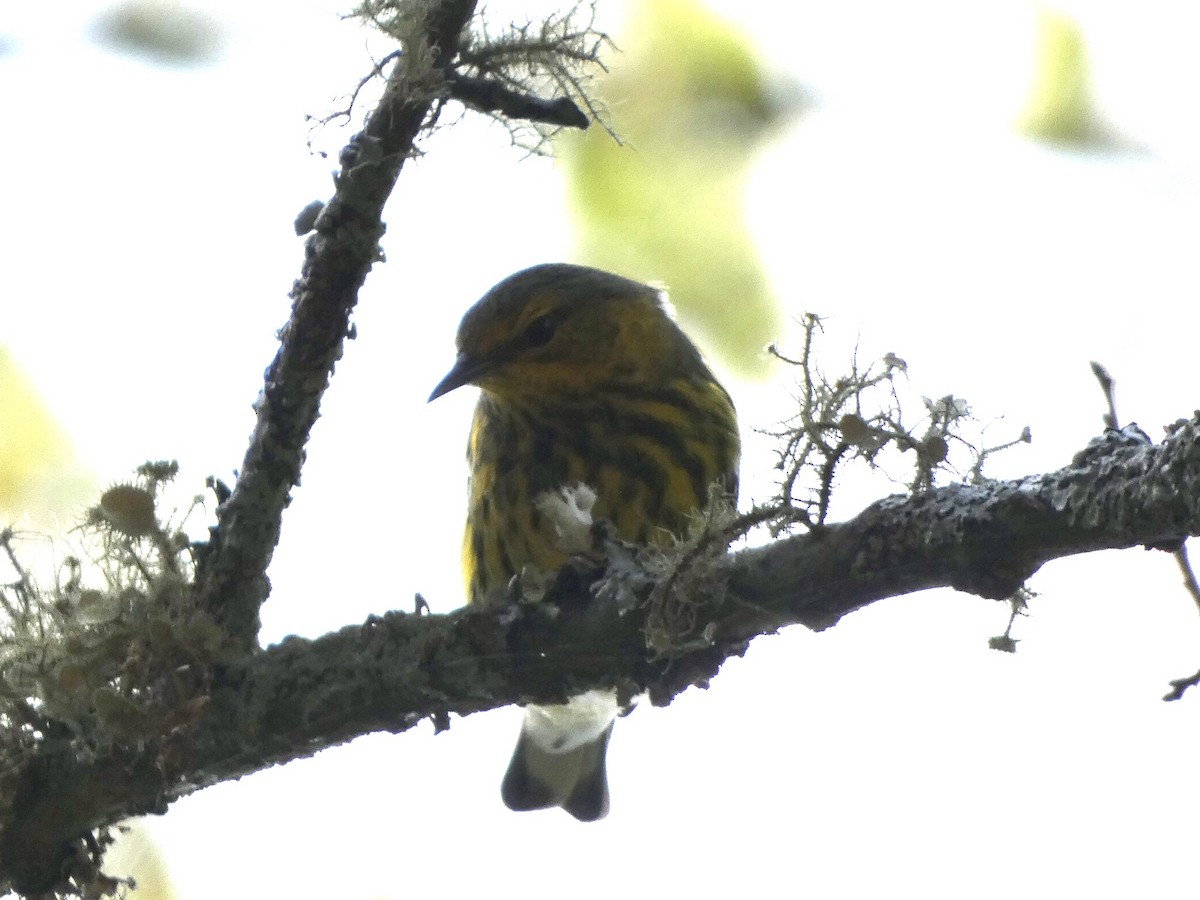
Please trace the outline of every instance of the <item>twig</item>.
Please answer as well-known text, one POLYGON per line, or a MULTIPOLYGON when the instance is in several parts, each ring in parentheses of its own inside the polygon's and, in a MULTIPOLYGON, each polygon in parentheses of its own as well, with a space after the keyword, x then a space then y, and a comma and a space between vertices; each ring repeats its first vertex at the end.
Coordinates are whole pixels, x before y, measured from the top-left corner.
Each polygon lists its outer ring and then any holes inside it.
POLYGON ((1171 702, 1181 699, 1188 688, 1193 687, 1200 683, 1200 670, 1195 673, 1185 678, 1171 680, 1169 683, 1172 689, 1162 699, 1167 702, 1171 702))
POLYGON ((1022 586, 1015 591, 1008 599, 1010 610, 1009 620, 1002 634, 988 639, 989 649, 1010 653, 1015 653, 1019 639, 1012 638, 1012 631, 1018 617, 1026 615, 1029 600, 1037 595, 1026 587, 1022 586))
POLYGON ((1196 603, 1200 609, 1200 584, 1190 562, 1185 545, 1181 545, 1173 554, 1184 578, 1184 585, 1196 603))
POLYGON ((590 120, 569 97, 561 97, 551 100, 519 92, 498 81, 486 78, 469 76, 450 70, 445 73, 449 84, 451 97, 474 109, 486 112, 499 112, 511 118, 522 119, 562 127, 585 129, 590 125, 590 120))
MULTIPOLYGON (((1200 609, 1200 584, 1188 557, 1186 545, 1182 543, 1173 553, 1182 574, 1185 588, 1200 609)), ((1172 690, 1162 698, 1166 701, 1174 701, 1180 699, 1188 688, 1200 683, 1200 671, 1187 678, 1169 681, 1172 690)))
POLYGON ((1105 367, 1096 361, 1091 361, 1090 366, 1093 374, 1097 379, 1104 394, 1108 407, 1108 412, 1104 417, 1105 427, 1115 429, 1119 428, 1115 400, 1115 381, 1105 367))
POLYGON ((975 484, 982 482, 983 478, 982 470, 986 459, 992 455, 1009 449, 1021 443, 1032 443, 1032 437, 1030 426, 1025 426, 1020 435, 1011 440, 992 447, 981 448, 976 455, 976 460, 971 469, 968 476, 968 481, 975 484))
MULTIPOLYGON (((1183 577, 1184 585, 1200 612, 1200 586, 1187 554, 1186 545, 1183 540, 1165 542, 1156 549, 1170 549, 1183 577)), ((1106 427, 1112 429, 1118 428, 1118 419, 1115 401, 1115 380, 1104 366, 1093 360, 1090 364, 1093 373, 1099 382, 1108 406, 1108 411, 1104 417, 1106 427)), ((1187 689, 1200 683, 1200 671, 1190 676, 1170 681, 1171 690, 1162 699, 1169 702, 1181 699, 1187 689)))

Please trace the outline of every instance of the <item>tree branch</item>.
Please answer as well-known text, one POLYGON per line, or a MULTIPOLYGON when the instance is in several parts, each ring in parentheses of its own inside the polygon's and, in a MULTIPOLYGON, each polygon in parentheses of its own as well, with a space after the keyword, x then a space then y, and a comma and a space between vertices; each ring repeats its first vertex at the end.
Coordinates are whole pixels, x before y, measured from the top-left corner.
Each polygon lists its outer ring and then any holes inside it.
POLYGON ((1200 421, 1199 417, 1176 426, 1163 442, 1154 446, 1133 426, 1098 437, 1063 470, 1013 481, 951 487, 877 501, 852 520, 727 556, 718 554, 705 605, 696 609, 692 641, 668 654, 648 650, 644 628, 655 599, 653 578, 640 578, 635 603, 598 600, 614 582, 630 583, 627 558, 605 572, 570 564, 557 575, 541 603, 463 610, 447 615, 388 614, 314 640, 291 638, 219 672, 203 716, 136 747, 115 746, 84 756, 66 740, 44 742, 27 767, 0 776, 0 793, 7 799, 0 824, 0 873, 22 891, 34 891, 51 877, 65 847, 92 828, 135 814, 161 812, 170 801, 200 788, 297 758, 374 731, 402 732, 427 717, 444 730, 452 713, 464 715, 514 703, 554 702, 585 689, 616 686, 626 698, 644 692, 661 705, 691 685, 706 685, 726 658, 743 653, 751 637, 797 623, 818 630, 877 600, 927 588, 950 587, 992 598, 1006 598, 1049 559, 1102 549, 1175 546, 1186 536, 1200 534, 1200 421))
POLYGON ((591 121, 568 96, 547 99, 530 94, 516 91, 499 81, 492 79, 468 76, 451 70, 446 73, 451 97, 475 109, 486 112, 498 112, 509 118, 521 119, 555 126, 582 129, 588 128, 591 121))
POLYGON ((441 0, 428 6, 422 46, 406 47, 390 77, 379 105, 341 154, 335 194, 315 221, 315 232, 306 242, 303 272, 292 288, 293 312, 280 334, 280 347, 265 376, 265 385, 255 405, 257 421, 232 495, 218 508, 216 525, 197 577, 197 605, 212 612, 243 652, 256 647, 260 608, 270 591, 265 571, 279 537, 282 514, 292 487, 298 482, 306 444, 334 365, 340 356, 358 291, 379 254, 379 241, 383 234, 382 211, 405 161, 413 154, 416 137, 438 116, 437 71, 444 70, 457 51, 459 36, 474 13, 475 0, 441 0))
POLYGON ((661 705, 691 685, 706 685, 726 658, 743 653, 751 638, 796 623, 820 630, 877 599, 947 585, 988 597, 1007 597, 1048 559, 1101 549, 1140 545, 1176 549, 1185 536, 1200 534, 1200 419, 1181 424, 1157 447, 1134 427, 1108 432, 1057 473, 1009 482, 955 487, 878 501, 853 520, 728 556, 720 545, 691 547, 688 570, 656 578, 630 548, 614 544, 607 571, 572 562, 556 575, 539 603, 464 610, 445 616, 389 614, 314 640, 292 639, 258 652, 258 609, 269 591, 265 575, 291 488, 298 480, 308 437, 348 330, 349 317, 383 236, 382 209, 419 134, 436 119, 449 83, 476 105, 535 118, 551 109, 540 98, 497 92, 489 83, 448 74, 475 0, 426 0, 422 35, 398 57, 378 107, 341 155, 335 195, 314 219, 301 275, 292 290, 293 309, 256 405, 257 421, 237 483, 219 506, 213 536, 199 559, 193 603, 216 619, 228 641, 217 664, 202 654, 188 669, 178 706, 159 718, 146 716, 131 696, 100 694, 131 713, 129 728, 80 734, 61 722, 23 725, 30 751, 0 769, 0 887, 38 896, 56 887, 90 831, 132 815, 161 812, 179 796, 376 731, 402 732, 427 717, 444 730, 450 718, 514 703, 553 703, 590 688, 616 687, 626 699, 642 692, 661 705), (649 622, 668 623, 666 640, 648 640, 649 622), (685 612, 670 622, 666 608, 685 612))
MULTIPOLYGON (((358 291, 379 254, 383 207, 418 136, 436 120, 444 92, 443 72, 458 51, 460 36, 474 13, 476 0, 432 0, 408 7, 409 15, 420 15, 387 82, 380 103, 341 154, 334 195, 314 221, 301 274, 291 290, 292 309, 255 406, 257 420, 235 486, 219 506, 209 542, 198 553, 196 579, 190 599, 195 609, 212 614, 224 634, 230 669, 214 675, 213 698, 225 696, 257 649, 260 607, 270 591, 265 572, 279 538, 282 514, 301 472, 305 447, 335 363, 340 357, 358 291)), ((83 855, 80 839, 96 827, 132 814, 161 810, 206 756, 192 738, 228 749, 236 730, 217 742, 214 729, 190 730, 207 699, 196 696, 172 732, 133 747, 90 747, 87 741, 64 742, 41 734, 31 751, 0 773, 0 892, 10 885, 23 894, 40 895, 73 878, 70 860, 83 855)), ((269 716, 256 726, 270 728, 269 716)), ((209 782, 223 778, 214 770, 209 782)))

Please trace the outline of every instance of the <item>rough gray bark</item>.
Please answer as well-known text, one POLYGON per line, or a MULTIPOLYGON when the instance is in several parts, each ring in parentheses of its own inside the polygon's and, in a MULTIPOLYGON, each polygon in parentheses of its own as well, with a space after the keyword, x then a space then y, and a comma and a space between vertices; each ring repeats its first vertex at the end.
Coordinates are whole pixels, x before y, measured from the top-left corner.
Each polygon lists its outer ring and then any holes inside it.
MULTIPOLYGON (((751 638, 794 623, 821 630, 874 601, 926 588, 949 587, 996 599, 1007 597, 1047 560, 1096 550, 1147 546, 1173 550, 1185 536, 1200 534, 1200 416, 1179 427, 1161 443, 1153 446, 1133 428, 1105 433, 1062 470, 1015 481, 947 487, 919 495, 886 497, 847 522, 720 558, 709 577, 714 586, 689 632, 698 638, 665 657, 647 650, 644 627, 654 603, 597 602, 590 589, 605 573, 571 567, 561 573, 541 603, 501 609, 466 609, 447 615, 388 614, 314 640, 294 638, 241 659, 216 678, 205 715, 194 726, 139 748, 119 747, 87 759, 49 741, 17 778, 6 778, 2 830, 5 874, 25 891, 36 885, 56 851, 91 828, 135 814, 160 812, 176 797, 376 731, 401 732, 428 717, 443 729, 451 712, 462 715, 515 703, 552 702, 584 689, 616 685, 631 695, 644 691, 659 705, 693 684, 705 685, 727 657, 741 654, 751 638)), ((654 585, 643 582, 637 594, 644 601, 654 585)))
POLYGON ((298 483, 308 436, 318 415, 320 401, 343 347, 358 292, 379 253, 379 242, 385 231, 381 216, 404 162, 413 154, 416 138, 436 120, 442 102, 430 77, 447 68, 457 51, 459 36, 475 12, 475 0, 443 0, 428 5, 424 28, 425 61, 420 47, 406 47, 377 108, 341 154, 336 192, 315 220, 313 233, 308 240, 302 273, 292 288, 293 312, 280 334, 280 348, 266 372, 263 389, 256 403, 257 422, 235 486, 218 511, 218 524, 198 579, 198 605, 211 611, 246 651, 256 646, 260 608, 270 590, 264 573, 279 537, 281 517, 292 487, 298 483))
MULTIPOLYGON (((393 70, 379 104, 341 155, 335 194, 316 218, 301 275, 292 289, 293 308, 256 404, 257 421, 236 484, 220 505, 209 545, 200 561, 193 601, 197 609, 209 612, 221 626, 232 651, 255 656, 260 608, 270 591, 265 572, 279 537, 282 514, 301 472, 305 447, 336 360, 340 358, 358 291, 379 254, 383 210, 405 161, 415 153, 414 141, 436 119, 446 92, 443 76, 457 52, 460 36, 475 12, 476 0, 440 0, 409 6, 410 17, 419 11, 423 18, 393 70)), ((95 828, 132 814, 161 810, 172 792, 168 785, 188 777, 192 749, 167 737, 158 746, 112 747, 82 767, 70 741, 45 736, 32 755, 0 771, 0 890, 8 886, 24 894, 40 894, 64 883, 73 868, 72 859, 96 855, 80 838, 95 828)), ((217 676, 219 686, 240 675, 235 665, 227 677, 217 676)))

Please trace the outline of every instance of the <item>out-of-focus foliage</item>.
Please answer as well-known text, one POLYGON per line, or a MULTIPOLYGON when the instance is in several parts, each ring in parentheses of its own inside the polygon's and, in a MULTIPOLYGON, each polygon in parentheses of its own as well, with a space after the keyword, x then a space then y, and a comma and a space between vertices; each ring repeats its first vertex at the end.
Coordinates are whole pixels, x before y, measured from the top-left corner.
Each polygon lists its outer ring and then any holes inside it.
POLYGON ((171 900, 178 895, 172 885, 166 863, 147 826, 141 820, 132 820, 122 825, 122 831, 113 846, 105 856, 105 869, 110 872, 125 873, 136 883, 136 890, 129 894, 130 900, 171 900))
MULTIPOLYGON (((162 512, 164 489, 179 473, 176 462, 160 461, 140 465, 134 479, 111 486, 88 511, 49 573, 40 562, 37 536, 0 528, 0 557, 8 569, 0 587, 0 723, 0 771, 15 771, 48 736, 71 743, 77 755, 116 744, 142 748, 150 740, 184 732, 198 721, 211 701, 212 665, 222 651, 225 636, 216 623, 192 602, 193 561, 192 543, 182 526, 201 501, 167 515, 162 512)), ((72 896, 115 897, 129 879, 100 871, 101 857, 113 838, 112 830, 104 828, 64 863, 56 891, 72 896)), ((128 848, 154 890, 147 897, 171 896, 161 863, 143 841, 128 848)))
MULTIPOLYGON (((0 347, 0 517, 11 520, 26 516, 33 525, 50 525, 56 518, 68 515, 74 506, 85 498, 91 487, 90 479, 79 470, 72 445, 7 351, 0 347)), ((0 527, 8 523, 0 519, 0 527)))
POLYGON ((1087 49, 1082 30, 1075 20, 1060 12, 1042 9, 1039 13, 1034 77, 1030 97, 1017 125, 1020 131, 1034 138, 1062 143, 1092 143, 1106 139, 1097 117, 1092 93, 1087 49))
POLYGON ((742 200, 746 169, 773 126, 795 104, 794 91, 788 96, 767 75, 747 40, 695 0, 644 0, 632 6, 631 19, 616 42, 624 52, 612 60, 612 73, 598 85, 623 146, 597 128, 582 136, 565 135, 560 142, 581 227, 581 257, 588 262, 640 279, 665 282, 689 326, 731 366, 745 375, 766 372, 765 346, 780 331, 780 312, 770 293, 743 219, 742 200))
POLYGON ((223 35, 219 23, 201 9, 187 6, 175 0, 127 0, 112 7, 97 20, 95 31, 100 42, 122 52, 147 57, 160 64, 190 65, 211 62, 219 56, 223 35))

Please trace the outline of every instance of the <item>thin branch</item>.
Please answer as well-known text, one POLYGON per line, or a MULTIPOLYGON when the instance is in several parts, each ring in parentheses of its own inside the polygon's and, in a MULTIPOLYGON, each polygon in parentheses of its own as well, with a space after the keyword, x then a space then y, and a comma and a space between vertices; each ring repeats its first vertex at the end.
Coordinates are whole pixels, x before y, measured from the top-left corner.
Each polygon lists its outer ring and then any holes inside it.
POLYGON ((1187 553, 1186 546, 1180 546, 1173 554, 1179 567, 1184 580, 1184 585, 1200 610, 1200 583, 1191 564, 1187 553))
POLYGON ((1002 652, 1015 653, 1019 640, 1012 636, 1013 628, 1018 618, 1027 615, 1028 602, 1036 595, 1026 587, 1021 587, 1008 598, 1010 609, 1009 619, 1003 633, 988 639, 989 648, 1002 652))
POLYGON ((496 80, 466 76, 451 70, 446 72, 451 97, 475 109, 486 112, 499 112, 510 118, 521 119, 555 126, 582 129, 587 129, 591 121, 568 96, 549 100, 518 91, 496 80))
POLYGON ((1021 433, 1015 438, 995 446, 980 448, 976 453, 976 459, 969 472, 967 480, 971 483, 978 483, 983 480, 983 467, 987 459, 992 455, 1003 452, 1014 447, 1020 443, 1032 443, 1032 434, 1029 426, 1025 426, 1021 433))
MULTIPOLYGON (((1184 586, 1200 611, 1200 585, 1189 559, 1184 540, 1171 540, 1155 545, 1155 549, 1163 549, 1171 552, 1183 576, 1184 586)), ((1093 373, 1099 383, 1106 400, 1108 410, 1104 417, 1106 428, 1115 429, 1119 420, 1115 400, 1115 380, 1106 368, 1095 360, 1089 364, 1093 373)), ((1194 675, 1169 681, 1171 689, 1162 699, 1169 702, 1180 699, 1188 689, 1200 682, 1200 670, 1194 675)), ((1168 433, 1173 435, 1174 429, 1185 426, 1182 421, 1168 428, 1168 433)))
POLYGON ((1184 678, 1170 680, 1169 683, 1171 689, 1162 699, 1167 702, 1172 702, 1181 699, 1189 688, 1193 687, 1200 683, 1200 670, 1192 675, 1184 678))
POLYGON ((1093 374, 1096 378, 1106 399, 1108 410, 1104 417, 1105 427, 1115 429, 1119 427, 1115 399, 1115 381, 1105 366, 1093 360, 1090 365, 1093 374))
MULTIPOLYGON (((598 122, 619 145, 621 141, 591 88, 596 71, 608 71, 601 54, 614 47, 609 37, 595 28, 596 2, 579 2, 562 14, 553 15, 543 21, 509 25, 496 34, 481 18, 446 76, 455 91, 454 82, 465 78, 465 92, 458 98, 468 106, 486 112, 503 112, 508 119, 521 119, 545 126, 585 128, 585 122, 598 122), (546 101, 539 95, 557 93, 560 98, 546 101)), ((543 128, 534 128, 531 135, 507 121, 515 144, 540 153, 550 132, 543 128)))
MULTIPOLYGON (((385 68, 390 63, 396 63, 403 55, 403 50, 396 50, 387 54, 375 63, 369 73, 361 77, 346 99, 346 106, 322 116, 307 115, 305 119, 313 124, 308 145, 311 152, 313 148, 312 135, 319 129, 336 122, 345 124, 350 121, 361 94, 366 87, 382 76, 385 68)), ((307 232, 297 232, 302 235, 307 232)))
MULTIPOLYGON (((1185 588, 1192 597, 1198 608, 1200 608, 1200 583, 1190 562, 1185 543, 1172 552, 1183 577, 1185 588)), ((1164 701, 1173 701, 1181 699, 1185 692, 1190 688, 1200 683, 1200 671, 1190 676, 1169 681, 1171 689, 1163 698, 1164 701)))

